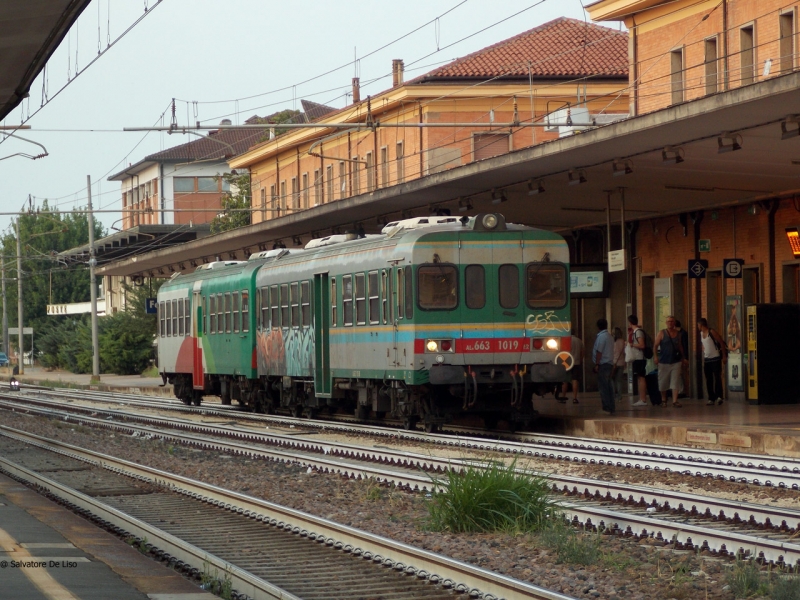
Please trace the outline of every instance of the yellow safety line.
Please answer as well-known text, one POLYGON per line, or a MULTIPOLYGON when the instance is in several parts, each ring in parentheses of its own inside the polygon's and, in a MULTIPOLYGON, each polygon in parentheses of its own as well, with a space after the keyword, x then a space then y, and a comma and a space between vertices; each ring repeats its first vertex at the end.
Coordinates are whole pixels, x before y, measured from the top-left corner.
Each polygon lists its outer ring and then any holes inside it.
MULTIPOLYGON (((55 600, 80 600, 80 598, 74 595, 51 576, 45 568, 36 568, 20 567, 19 570, 48 598, 55 600)), ((48 558, 44 557, 34 557, 26 550, 20 546, 17 541, 4 530, 0 528, 0 547, 12 554, 9 558, 18 561, 24 562, 28 560, 40 562, 47 562, 48 558)))

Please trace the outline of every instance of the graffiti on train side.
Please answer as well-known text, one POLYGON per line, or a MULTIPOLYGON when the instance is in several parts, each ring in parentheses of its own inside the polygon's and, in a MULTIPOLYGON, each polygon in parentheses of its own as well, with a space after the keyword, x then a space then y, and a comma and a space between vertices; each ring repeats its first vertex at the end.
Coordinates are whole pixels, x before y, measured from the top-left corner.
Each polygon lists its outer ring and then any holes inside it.
POLYGON ((528 315, 526 319, 526 328, 536 332, 543 333, 552 331, 559 332, 569 332, 571 328, 571 321, 562 321, 555 311, 547 311, 542 313, 528 315))
POLYGON ((314 346, 313 328, 299 328, 297 329, 273 329, 266 331, 259 331, 257 335, 257 345, 258 367, 259 373, 268 375, 307 376, 313 374, 314 346))

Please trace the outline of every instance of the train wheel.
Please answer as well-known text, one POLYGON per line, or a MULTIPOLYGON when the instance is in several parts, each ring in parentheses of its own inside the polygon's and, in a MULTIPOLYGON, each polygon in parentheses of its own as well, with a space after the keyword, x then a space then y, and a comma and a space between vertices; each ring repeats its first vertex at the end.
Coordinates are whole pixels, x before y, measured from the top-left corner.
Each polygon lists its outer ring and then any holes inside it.
POLYGON ((436 433, 439 431, 439 427, 436 423, 426 422, 424 425, 424 431, 429 434, 436 433))
POLYGON ((191 402, 194 406, 200 406, 202 401, 202 395, 199 393, 194 393, 191 402))
POLYGON ((403 428, 406 430, 415 430, 419 418, 411 416, 413 417, 405 417, 403 424, 403 428))

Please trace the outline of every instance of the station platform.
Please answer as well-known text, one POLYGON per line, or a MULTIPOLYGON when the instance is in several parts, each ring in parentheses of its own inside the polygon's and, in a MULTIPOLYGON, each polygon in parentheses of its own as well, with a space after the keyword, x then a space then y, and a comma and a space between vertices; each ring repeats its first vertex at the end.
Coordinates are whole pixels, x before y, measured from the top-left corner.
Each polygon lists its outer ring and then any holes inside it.
POLYGON ((124 542, 10 478, 0 474, 0 578, 2 582, 0 597, 8 599, 45 600, 198 600, 213 600, 215 596, 202 590, 175 572, 145 556, 124 542))
MULTIPOLYGON (((720 406, 706 406, 705 400, 681 399, 682 408, 653 406, 633 407, 627 395, 618 403, 616 413, 610 416, 602 412, 599 393, 581 393, 579 404, 560 404, 550 395, 534 398, 534 406, 540 415, 534 427, 539 431, 581 437, 722 450, 726 451, 800 458, 800 405, 750 405, 744 401, 726 401, 720 406)), ((53 383, 66 387, 136 393, 172 397, 172 386, 160 387, 162 380, 157 377, 102 375, 100 384, 92 384, 90 375, 48 371, 30 366, 19 379, 24 383, 53 383)), ((0 387, 5 379, 0 372, 0 387)))

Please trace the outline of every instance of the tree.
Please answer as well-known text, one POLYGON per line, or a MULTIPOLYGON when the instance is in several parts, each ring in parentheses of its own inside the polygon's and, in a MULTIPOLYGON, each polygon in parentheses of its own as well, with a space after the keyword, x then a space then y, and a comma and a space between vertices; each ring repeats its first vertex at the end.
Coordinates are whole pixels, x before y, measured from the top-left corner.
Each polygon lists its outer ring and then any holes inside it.
POLYGON ((251 182, 249 173, 241 174, 227 173, 216 177, 228 183, 229 191, 224 193, 221 200, 221 212, 215 216, 210 225, 212 234, 245 226, 251 224, 251 182))

